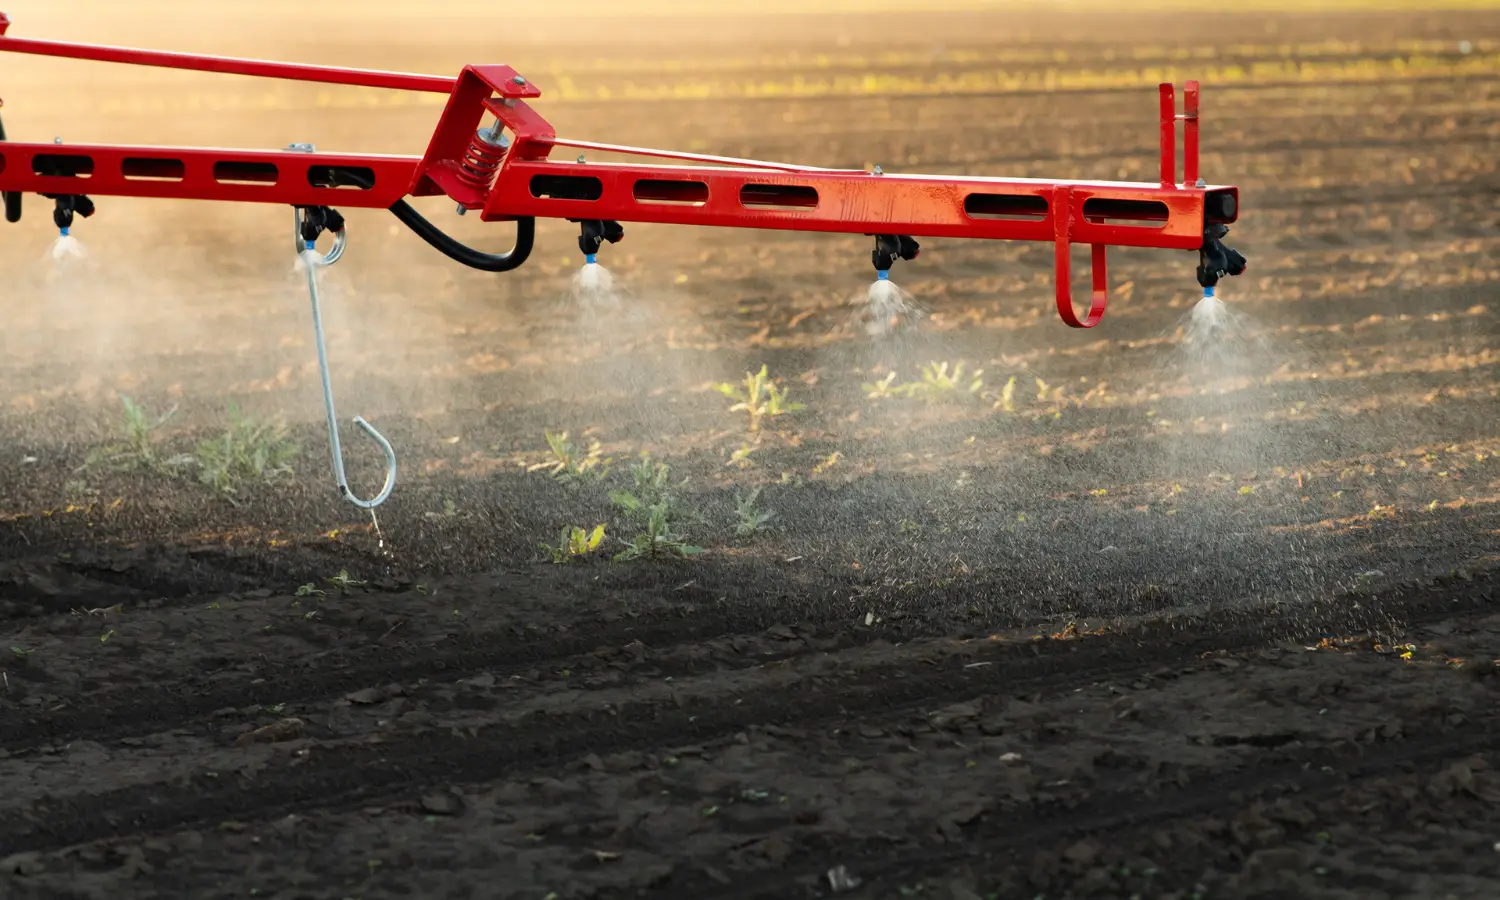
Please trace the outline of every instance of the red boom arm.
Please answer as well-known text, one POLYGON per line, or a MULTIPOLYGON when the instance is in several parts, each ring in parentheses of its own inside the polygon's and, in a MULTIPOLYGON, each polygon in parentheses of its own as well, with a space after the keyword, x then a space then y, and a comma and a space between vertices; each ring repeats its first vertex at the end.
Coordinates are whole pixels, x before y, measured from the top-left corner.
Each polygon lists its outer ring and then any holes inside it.
POLYGON ((561 139, 527 103, 541 93, 507 65, 467 66, 457 78, 289 64, 7 37, 8 19, 0 13, 0 51, 370 87, 449 93, 448 103, 425 155, 417 157, 311 152, 21 143, 0 144, 0 191, 55 196, 106 195, 275 203, 303 207, 391 208, 405 197, 443 194, 489 221, 561 218, 586 222, 644 222, 856 234, 1055 241, 1057 306, 1061 319, 1073 327, 1093 327, 1103 316, 1107 296, 1106 245, 1200 251, 1199 279, 1209 291, 1221 274, 1240 274, 1244 263, 1214 264, 1219 238, 1238 217, 1238 188, 1203 184, 1198 177, 1198 83, 1187 82, 1184 115, 1177 115, 1173 85, 1161 84, 1161 183, 943 177, 815 168, 561 139), (1073 309, 1069 250, 1072 243, 1093 244, 1092 303, 1082 319, 1073 309), (676 160, 700 165, 566 162, 549 158, 557 146, 676 160), (1185 181, 1175 180, 1175 133, 1177 120, 1185 121, 1185 181), (498 120, 495 130, 480 130, 487 112, 498 120))

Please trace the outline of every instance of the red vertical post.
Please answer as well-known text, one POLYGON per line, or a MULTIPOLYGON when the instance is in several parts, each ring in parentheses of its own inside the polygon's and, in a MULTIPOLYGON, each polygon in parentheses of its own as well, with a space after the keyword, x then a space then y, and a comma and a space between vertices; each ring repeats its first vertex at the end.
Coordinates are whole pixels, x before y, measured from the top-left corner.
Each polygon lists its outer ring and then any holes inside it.
POLYGON ((1184 186, 1190 188, 1194 187, 1199 181, 1199 102, 1200 86, 1198 81, 1188 81, 1185 86, 1184 101, 1184 186))
POLYGON ((1175 173, 1176 151, 1175 145, 1176 113, 1174 85, 1163 82, 1160 87, 1161 147, 1161 187, 1170 188, 1175 186, 1175 173))

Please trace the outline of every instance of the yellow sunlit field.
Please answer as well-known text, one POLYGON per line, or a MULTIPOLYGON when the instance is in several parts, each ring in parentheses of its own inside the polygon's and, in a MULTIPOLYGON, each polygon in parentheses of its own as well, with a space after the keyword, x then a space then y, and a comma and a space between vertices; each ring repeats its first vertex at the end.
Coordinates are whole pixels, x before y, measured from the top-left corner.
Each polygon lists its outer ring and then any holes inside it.
MULTIPOLYGON (((395 490, 372 512, 347 502, 335 482, 308 284, 286 207, 103 196, 61 236, 50 197, 25 196, 21 221, 0 232, 0 897, 719 898, 1471 898, 1500 896, 1500 761, 1494 731, 1500 649, 1500 2, 1340 2, 859 2, 473 4, 0 0, 11 36, 447 75, 475 63, 509 63, 543 94, 531 104, 564 138, 865 172, 1159 183, 1158 83, 1202 83, 1202 177, 1241 192, 1227 242, 1249 261, 1204 301, 1194 251, 1110 247, 1109 309, 1097 328, 1069 329, 1058 319, 1052 243, 928 238, 877 283, 870 235, 636 224, 586 266, 577 222, 541 219, 527 264, 500 275, 465 269, 381 210, 347 208, 348 252, 316 274, 343 457, 357 499, 380 491, 385 461, 355 415, 391 441, 395 490)), ((10 141, 423 154, 449 97, 11 54, 0 37, 0 112, 10 141)), ((427 196, 412 206, 465 245, 502 253, 516 231, 427 196)), ((1075 309, 1086 305, 1088 248, 1073 248, 1075 309)), ((630 157, 585 150, 584 166, 630 157)))

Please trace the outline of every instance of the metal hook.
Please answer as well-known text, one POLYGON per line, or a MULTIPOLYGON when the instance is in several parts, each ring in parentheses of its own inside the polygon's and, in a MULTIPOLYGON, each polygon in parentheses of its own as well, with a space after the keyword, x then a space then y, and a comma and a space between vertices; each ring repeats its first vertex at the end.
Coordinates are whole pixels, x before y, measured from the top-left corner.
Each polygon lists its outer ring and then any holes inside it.
MULTIPOLYGON (((338 262, 344 252, 348 238, 346 224, 344 228, 334 233, 334 243, 328 254, 322 257, 322 264, 330 266, 338 262)), ((304 250, 316 250, 315 246, 309 244, 302 238, 303 211, 299 208, 294 207, 294 244, 299 257, 304 250)))
MULTIPOLYGON (((306 260, 305 270, 311 305, 333 465, 337 486, 341 495, 357 507, 372 510, 382 504, 391 494, 396 482, 396 454, 390 442, 363 418, 356 416, 352 421, 380 446, 386 458, 386 475, 384 485, 378 495, 370 500, 363 500, 355 496, 348 486, 331 384, 320 305, 317 269, 319 265, 313 260, 306 260)), ((299 252, 313 249, 313 242, 301 240, 299 230, 299 252)), ((336 244, 336 250, 341 254, 343 236, 339 235, 341 243, 336 244)))

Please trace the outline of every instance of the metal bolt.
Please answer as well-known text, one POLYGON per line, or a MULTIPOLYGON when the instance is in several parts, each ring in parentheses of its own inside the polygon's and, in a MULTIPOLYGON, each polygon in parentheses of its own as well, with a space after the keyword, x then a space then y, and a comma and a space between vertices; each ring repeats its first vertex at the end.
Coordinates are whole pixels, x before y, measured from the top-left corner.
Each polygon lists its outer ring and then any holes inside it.
POLYGON ((457 206, 457 215, 461 216, 465 216, 467 212, 466 208, 461 202, 457 206))
POLYGON ((512 81, 517 85, 523 86, 527 83, 525 78, 518 74, 513 77, 512 81))
POLYGON ((585 154, 579 154, 577 157, 577 163, 582 164, 586 162, 586 158, 585 154))
POLYGON ((62 138, 59 136, 54 138, 54 144, 62 144, 62 138))
POLYGON ((880 165, 876 165, 873 170, 873 174, 877 175, 883 175, 883 170, 880 165))
POLYGON ((1200 177, 1197 181, 1195 187, 1200 189, 1206 187, 1206 183, 1203 178, 1200 177))
POLYGON ((516 101, 512 98, 505 98, 502 102, 503 105, 508 108, 512 108, 516 106, 516 101))

